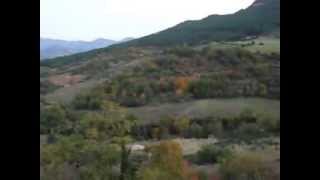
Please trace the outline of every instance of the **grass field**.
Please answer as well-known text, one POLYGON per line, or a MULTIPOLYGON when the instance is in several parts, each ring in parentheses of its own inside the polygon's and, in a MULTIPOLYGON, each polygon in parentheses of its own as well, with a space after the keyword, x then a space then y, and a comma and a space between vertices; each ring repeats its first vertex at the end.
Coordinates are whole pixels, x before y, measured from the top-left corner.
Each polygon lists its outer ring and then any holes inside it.
POLYGON ((105 79, 95 80, 97 79, 93 79, 91 80, 90 80, 76 84, 76 85, 65 87, 60 88, 55 91, 54 92, 47 95, 45 97, 47 100, 56 101, 64 103, 68 103, 78 94, 87 90, 88 90, 93 87, 104 81, 105 81, 105 79))
MULTIPOLYGON (((176 138, 174 139, 170 139, 180 144, 184 155, 189 155, 197 153, 201 148, 202 146, 211 144, 215 144, 219 142, 219 140, 214 138, 201 138, 197 139, 193 138, 189 139, 180 138, 176 138)), ((275 150, 275 145, 269 145, 265 142, 268 140, 268 141, 277 142, 280 146, 280 137, 268 137, 270 138, 265 138, 263 143, 263 139, 260 139, 260 144, 264 144, 264 148, 256 148, 259 146, 257 142, 253 144, 248 145, 248 144, 235 143, 231 143, 226 146, 230 148, 234 151, 239 151, 237 152, 252 150, 250 151, 255 151, 274 152, 275 150)), ((133 144, 148 145, 153 145, 158 143, 161 141, 153 141, 149 140, 147 141, 138 141, 133 143, 133 144)), ((274 155, 271 153, 265 153, 268 155, 274 155)))
POLYGON ((187 115, 190 117, 206 117, 210 116, 225 117, 236 116, 244 110, 249 109, 257 113, 262 114, 267 114, 276 118, 280 118, 280 101, 260 98, 233 98, 229 99, 214 99, 198 100, 189 102, 179 103, 168 103, 155 106, 147 106, 135 108, 129 108, 129 112, 135 115, 139 118, 147 122, 159 120, 162 117, 170 115, 187 115))
POLYGON ((259 51, 265 53, 271 53, 275 52, 276 53, 280 53, 280 39, 276 38, 266 37, 259 37, 259 38, 252 40, 243 41, 227 42, 221 43, 217 42, 213 42, 208 45, 212 47, 213 48, 224 48, 241 47, 250 51, 255 52, 259 51), (253 45, 247 45, 251 43, 251 42, 255 42, 254 43, 253 45))

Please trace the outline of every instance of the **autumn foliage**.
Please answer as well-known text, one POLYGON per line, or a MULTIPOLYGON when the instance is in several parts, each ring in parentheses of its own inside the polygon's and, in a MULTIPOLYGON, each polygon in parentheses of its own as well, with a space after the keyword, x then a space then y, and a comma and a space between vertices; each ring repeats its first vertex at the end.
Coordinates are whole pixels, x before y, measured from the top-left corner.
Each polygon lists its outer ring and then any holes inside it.
POLYGON ((149 148, 149 152, 151 153, 151 157, 148 163, 140 170, 138 174, 138 178, 142 180, 161 180, 165 179, 172 180, 199 180, 197 173, 193 171, 188 162, 183 159, 182 149, 179 143, 172 141, 163 141, 156 145, 149 148))
POLYGON ((175 87, 175 91, 177 95, 181 95, 187 91, 189 84, 190 78, 186 77, 177 77, 174 82, 175 87))

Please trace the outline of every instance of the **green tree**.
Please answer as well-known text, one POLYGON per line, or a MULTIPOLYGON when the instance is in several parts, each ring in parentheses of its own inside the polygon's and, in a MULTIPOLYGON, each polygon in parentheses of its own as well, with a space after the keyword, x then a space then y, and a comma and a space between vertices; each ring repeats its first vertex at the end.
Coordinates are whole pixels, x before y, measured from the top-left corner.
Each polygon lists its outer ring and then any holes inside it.
POLYGON ((51 104, 42 109, 41 113, 40 114, 40 126, 45 129, 51 135, 53 135, 61 133, 67 126, 66 112, 64 107, 63 107, 59 104, 51 104))
POLYGON ((94 142, 98 142, 109 141, 110 143, 118 145, 120 148, 121 153, 120 170, 120 180, 124 180, 127 174, 130 165, 129 161, 129 157, 131 153, 130 149, 126 148, 126 146, 131 140, 130 133, 132 129, 136 124, 137 120, 134 116, 130 115, 122 108, 118 104, 111 102, 105 102, 101 112, 88 113, 88 115, 82 119, 81 123, 82 131, 86 138, 94 142))
POLYGON ((188 117, 184 116, 180 117, 178 117, 174 119, 173 126, 174 126, 177 133, 177 134, 182 135, 183 135, 187 132, 186 131, 190 126, 190 119, 188 117))

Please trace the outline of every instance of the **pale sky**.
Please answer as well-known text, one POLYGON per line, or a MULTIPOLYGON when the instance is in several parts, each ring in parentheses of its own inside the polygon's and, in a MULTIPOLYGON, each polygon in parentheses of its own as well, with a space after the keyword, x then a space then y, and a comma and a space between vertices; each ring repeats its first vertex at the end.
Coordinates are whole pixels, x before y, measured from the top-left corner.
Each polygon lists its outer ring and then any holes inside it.
POLYGON ((40 0, 40 36, 43 37, 68 40, 92 40, 98 38, 104 38, 118 40, 128 37, 133 37, 137 38, 160 31, 187 20, 196 20, 201 19, 213 14, 229 14, 245 8, 252 4, 254 0, 40 0))

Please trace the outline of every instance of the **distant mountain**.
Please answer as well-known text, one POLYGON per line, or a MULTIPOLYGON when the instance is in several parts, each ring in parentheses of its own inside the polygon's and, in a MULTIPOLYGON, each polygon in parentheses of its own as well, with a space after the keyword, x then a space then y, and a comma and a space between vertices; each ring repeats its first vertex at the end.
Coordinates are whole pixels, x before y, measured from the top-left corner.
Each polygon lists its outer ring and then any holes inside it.
POLYGON ((263 35, 266 34, 279 32, 280 28, 280 0, 256 0, 253 4, 246 9, 241 10, 233 14, 225 15, 212 15, 197 21, 187 21, 168 29, 154 34, 119 45, 114 46, 165 46, 183 44, 199 44, 211 41, 226 41, 239 40, 246 37, 263 35))
POLYGON ((53 58, 55 57, 68 55, 87 51, 99 48, 107 47, 113 44, 117 43, 117 41, 106 39, 97 39, 93 41, 69 41, 52 39, 44 38, 40 38, 40 59, 53 58))
POLYGON ((126 38, 125 38, 120 41, 118 41, 122 43, 123 42, 127 42, 135 39, 136 38, 128 37, 126 38))

